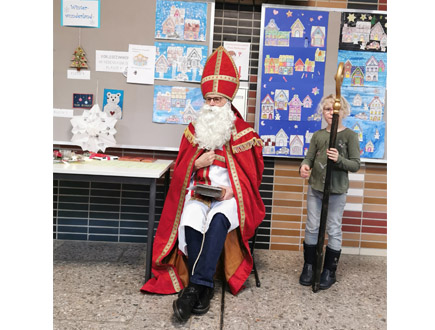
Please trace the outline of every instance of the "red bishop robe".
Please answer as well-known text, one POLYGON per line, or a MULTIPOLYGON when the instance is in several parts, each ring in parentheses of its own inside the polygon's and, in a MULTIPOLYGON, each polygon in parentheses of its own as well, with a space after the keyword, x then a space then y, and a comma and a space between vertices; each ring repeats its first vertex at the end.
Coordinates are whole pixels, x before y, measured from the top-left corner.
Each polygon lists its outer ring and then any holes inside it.
MULTIPOLYGON (((256 132, 243 119, 233 106, 236 118, 230 140, 223 148, 232 188, 237 204, 239 227, 228 233, 224 246, 223 256, 223 267, 226 280, 232 293, 236 294, 240 291, 251 272, 253 265, 253 261, 248 242, 264 218, 265 214, 265 208, 259 192, 264 166, 262 152, 262 141, 256 132)), ((144 284, 140 291, 164 294, 172 294, 178 292, 189 283, 189 273, 185 257, 178 249, 178 228, 184 205, 184 200, 193 170, 193 165, 195 161, 203 152, 194 141, 195 129, 191 122, 186 129, 183 136, 174 168, 171 182, 159 223, 153 245, 152 270, 153 277, 144 284)))

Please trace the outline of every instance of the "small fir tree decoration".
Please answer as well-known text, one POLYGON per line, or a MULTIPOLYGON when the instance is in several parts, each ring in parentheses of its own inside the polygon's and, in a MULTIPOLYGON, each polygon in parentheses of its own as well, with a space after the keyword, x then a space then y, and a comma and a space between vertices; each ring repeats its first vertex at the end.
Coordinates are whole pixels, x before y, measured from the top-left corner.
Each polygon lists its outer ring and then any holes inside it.
POLYGON ((75 51, 73 56, 71 60, 72 62, 70 66, 70 67, 75 68, 79 71, 83 68, 87 69, 88 68, 87 61, 84 50, 79 46, 78 46, 75 51))

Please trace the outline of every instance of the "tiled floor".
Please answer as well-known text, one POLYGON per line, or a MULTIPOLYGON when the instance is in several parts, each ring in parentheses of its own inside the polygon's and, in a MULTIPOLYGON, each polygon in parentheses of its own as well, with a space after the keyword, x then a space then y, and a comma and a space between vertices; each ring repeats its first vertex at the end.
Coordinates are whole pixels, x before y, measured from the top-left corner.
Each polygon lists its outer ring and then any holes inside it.
POLYGON ((255 258, 262 286, 256 288, 254 275, 250 276, 246 284, 246 288, 236 296, 231 295, 227 289, 223 290, 221 281, 216 283, 215 293, 209 313, 202 316, 194 316, 184 323, 179 323, 172 314, 172 302, 177 296, 143 294, 139 291, 144 279, 145 246, 141 244, 107 243, 67 241, 54 241, 54 272, 53 323, 55 329, 188 329, 386 329, 386 291, 386 257, 370 256, 342 255, 337 274, 338 281, 328 290, 313 293, 311 288, 299 285, 298 280, 303 260, 302 252, 256 250, 255 258))

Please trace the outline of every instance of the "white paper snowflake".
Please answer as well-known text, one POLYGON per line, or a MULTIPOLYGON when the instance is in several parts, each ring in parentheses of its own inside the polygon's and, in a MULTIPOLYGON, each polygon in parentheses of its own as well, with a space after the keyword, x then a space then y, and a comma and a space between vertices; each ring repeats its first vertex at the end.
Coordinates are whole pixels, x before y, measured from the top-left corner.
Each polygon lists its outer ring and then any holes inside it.
POLYGON ((71 120, 73 137, 72 135, 71 142, 80 145, 83 151, 99 152, 101 150, 103 153, 107 147, 112 147, 116 145, 116 141, 113 135, 117 132, 114 127, 117 121, 115 118, 106 116, 108 115, 101 111, 99 106, 96 103, 89 111, 85 110, 81 116, 74 116, 71 120))

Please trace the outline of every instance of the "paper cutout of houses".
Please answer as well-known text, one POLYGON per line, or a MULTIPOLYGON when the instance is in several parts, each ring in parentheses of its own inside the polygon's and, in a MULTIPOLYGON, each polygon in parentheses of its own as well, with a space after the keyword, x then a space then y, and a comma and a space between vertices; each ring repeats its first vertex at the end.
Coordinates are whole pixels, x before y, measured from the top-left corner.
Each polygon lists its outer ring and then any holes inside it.
POLYGON ((374 152, 374 143, 373 145, 372 141, 369 141, 365 146, 365 148, 364 148, 366 152, 374 152))
POLYGON ((276 140, 275 147, 283 147, 287 146, 288 140, 288 136, 282 128, 281 128, 276 135, 275 140, 276 140))
POLYGON ((279 46, 288 47, 290 42, 290 31, 279 31, 279 29, 277 25, 276 24, 274 19, 270 19, 270 20, 266 27, 265 28, 265 45, 268 46, 279 46))
POLYGON ((270 74, 278 74, 279 72, 279 59, 277 58, 271 58, 270 55, 266 55, 265 62, 264 60, 265 66, 265 73, 270 74))
POLYGON ((186 107, 182 115, 183 122, 187 124, 194 121, 197 117, 197 113, 190 103, 190 99, 189 101, 188 99, 186 107))
POLYGON ((171 107, 180 108, 185 108, 186 106, 186 88, 181 87, 172 87, 171 92, 171 107))
POLYGON ((279 58, 279 66, 278 73, 282 75, 293 75, 294 56, 292 55, 280 55, 279 58))
POLYGON ((271 98, 269 94, 267 94, 263 99, 261 102, 261 119, 274 119, 274 102, 272 98, 271 98))
POLYGON ((315 54, 315 61, 320 62, 325 62, 326 55, 326 51, 322 50, 321 50, 318 48, 317 47, 315 54))
POLYGON ((303 148, 304 144, 303 139, 303 135, 291 135, 290 138, 290 154, 293 155, 303 155, 303 148))
POLYGON ((198 40, 199 38, 200 24, 200 20, 190 19, 185 19, 184 28, 184 39, 187 40, 198 40))
POLYGON ((354 98, 353 99, 352 103, 354 106, 358 106, 358 107, 362 105, 362 98, 360 94, 356 94, 354 98))
POLYGON ((315 61, 312 61, 307 58, 304 65, 304 70, 307 72, 315 72, 315 61))
POLYGON ((303 100, 303 107, 306 108, 311 108, 312 106, 312 102, 313 104, 312 100, 308 94, 303 100))
POLYGON ((351 75, 351 86, 363 86, 364 84, 364 69, 358 66, 354 67, 351 75))
POLYGON ((275 154, 275 143, 276 145, 275 135, 261 135, 261 138, 263 142, 263 153, 266 154, 275 154))
POLYGON ((288 90, 276 89, 275 92, 274 101, 275 105, 275 109, 280 110, 287 110, 287 108, 289 97, 289 92, 288 90))
POLYGON ((374 97, 370 102, 368 105, 369 106, 370 114, 370 120, 373 121, 381 121, 382 119, 382 114, 383 104, 378 96, 374 96, 374 97))
POLYGON ((304 71, 304 68, 305 66, 302 60, 299 58, 295 64, 295 71, 304 71))
POLYGON ((367 61, 365 67, 365 80, 368 81, 378 81, 378 78, 379 66, 378 62, 373 55, 367 61))
POLYGON ((171 96, 170 92, 163 93, 159 92, 157 93, 156 102, 156 109, 170 112, 171 110, 171 96))
POLYGON ((351 74, 352 70, 352 64, 350 60, 347 60, 344 65, 344 76, 345 78, 349 78, 351 74))
POLYGON ((300 38, 302 38, 303 37, 305 28, 299 18, 292 24, 292 25, 290 29, 291 31, 291 37, 300 38))
POLYGON ((311 46, 316 47, 324 47, 325 31, 325 27, 319 26, 312 26, 311 31, 311 46))
POLYGON ((302 103, 300 100, 298 95, 296 94, 295 93, 289 103, 289 115, 288 120, 291 121, 300 121, 301 119, 301 113, 302 103))

